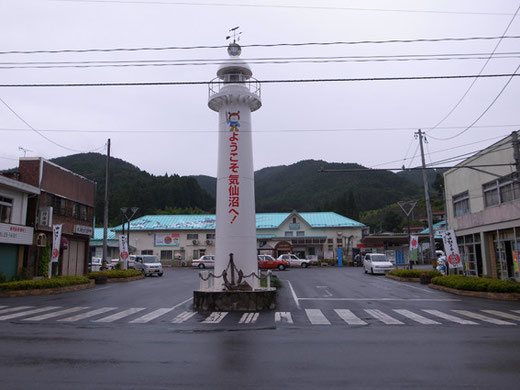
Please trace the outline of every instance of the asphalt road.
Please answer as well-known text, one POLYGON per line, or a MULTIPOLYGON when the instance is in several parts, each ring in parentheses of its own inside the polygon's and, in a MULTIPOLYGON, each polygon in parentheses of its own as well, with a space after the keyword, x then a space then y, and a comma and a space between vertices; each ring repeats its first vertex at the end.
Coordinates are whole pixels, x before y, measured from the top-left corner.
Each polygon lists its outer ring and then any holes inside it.
POLYGON ((466 298, 432 290, 423 285, 395 282, 380 276, 364 275, 360 268, 308 268, 276 272, 285 285, 279 290, 278 307, 274 312, 256 313, 192 313, 190 300, 193 290, 198 288, 197 270, 171 269, 161 278, 155 277, 129 283, 109 284, 78 292, 51 296, 0 299, 0 385, 2 389, 210 389, 250 388, 257 389, 287 388, 292 389, 412 389, 465 388, 478 389, 517 388, 520 380, 520 303, 466 298))

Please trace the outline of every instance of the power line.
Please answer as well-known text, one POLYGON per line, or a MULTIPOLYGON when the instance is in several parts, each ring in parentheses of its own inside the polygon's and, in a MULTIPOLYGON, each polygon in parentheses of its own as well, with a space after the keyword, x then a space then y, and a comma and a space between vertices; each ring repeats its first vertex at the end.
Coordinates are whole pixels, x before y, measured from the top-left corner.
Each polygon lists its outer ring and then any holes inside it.
MULTIPOLYGON (((225 65, 229 63, 227 60, 222 59, 216 60, 202 59, 184 60, 143 59, 145 60, 77 61, 59 61, 13 62, 0 62, 0 69, 37 69, 82 68, 127 67, 147 67, 170 66, 190 66, 225 65)), ((400 62, 423 61, 443 61, 466 60, 474 60, 489 59, 483 53, 467 54, 461 54, 406 55, 372 56, 349 56, 327 57, 292 57, 247 59, 247 63, 259 65, 268 64, 320 63, 341 63, 364 62, 400 62)), ((506 53, 499 53, 492 58, 494 59, 515 59, 520 57, 520 52, 508 52, 506 53)))
MULTIPOLYGON (((498 48, 504 38, 505 34, 506 34, 517 15, 520 9, 520 4, 509 22, 501 37, 497 43, 479 72, 479 76, 483 72, 498 48)), ((459 106, 468 94, 477 81, 479 79, 475 78, 466 90, 465 92, 449 112, 432 128, 429 131, 433 130, 445 121, 459 106)))
POLYGON ((67 2, 96 3, 141 4, 166 5, 197 6, 228 7, 266 8, 299 9, 355 11, 370 12, 412 13, 442 14, 461 15, 476 15, 481 16, 485 15, 506 16, 511 15, 510 13, 496 12, 460 11, 426 10, 428 9, 403 9, 381 8, 344 7, 334 6, 313 6, 295 5, 273 4, 232 3, 226 3, 188 2, 152 0, 143 1, 137 0, 132 1, 122 0, 56 0, 54 1, 67 2))
MULTIPOLYGON (((374 40, 342 41, 314 42, 286 43, 256 44, 241 45, 242 48, 260 48, 283 47, 322 46, 349 45, 378 44, 413 43, 455 42, 472 41, 480 41, 504 39, 519 39, 520 35, 511 35, 507 36, 483 36, 461 37, 426 38, 404 39, 374 40)), ((208 49, 225 49, 228 45, 195 45, 191 46, 173 46, 139 47, 96 48, 74 49, 57 49, 35 50, 18 50, 0 51, 0 55, 11 54, 51 54, 68 53, 113 52, 128 52, 151 51, 195 50, 208 49)))
MULTIPOLYGON (((493 78, 510 77, 510 82, 513 77, 520 76, 520 75, 515 73, 475 75, 451 75, 429 76, 412 76, 390 77, 343 78, 304 79, 257 80, 262 84, 288 83, 314 83, 337 82, 388 81, 400 81, 429 80, 452 79, 485 78, 493 78)), ((164 81, 162 82, 117 82, 95 83, 53 83, 31 84, 0 84, 0 87, 5 88, 26 87, 24 88, 43 87, 101 87, 124 86, 177 86, 200 85, 209 85, 208 81, 164 81)))

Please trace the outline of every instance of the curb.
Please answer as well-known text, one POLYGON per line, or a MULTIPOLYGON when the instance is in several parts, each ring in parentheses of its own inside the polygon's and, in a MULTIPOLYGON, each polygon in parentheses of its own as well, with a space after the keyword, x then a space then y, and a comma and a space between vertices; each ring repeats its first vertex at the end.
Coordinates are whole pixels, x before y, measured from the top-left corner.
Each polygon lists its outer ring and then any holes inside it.
POLYGON ((107 278, 107 283, 111 283, 128 282, 143 279, 144 279, 144 276, 142 275, 138 275, 138 276, 123 278, 107 278))
POLYGON ((405 278, 387 274, 386 277, 387 278, 397 281, 406 282, 413 282, 420 283, 420 278, 405 278))
POLYGON ((428 287, 433 289, 450 293, 458 295, 465 296, 490 299, 497 300, 516 301, 520 300, 520 293, 502 293, 488 292, 476 291, 460 290, 438 285, 433 284, 429 284, 428 287))
POLYGON ((22 290, 8 291, 4 292, 0 292, 0 297, 17 297, 32 296, 45 295, 58 294, 70 292, 78 291, 86 289, 93 288, 95 284, 95 280, 90 280, 89 283, 69 286, 54 288, 42 289, 22 290))

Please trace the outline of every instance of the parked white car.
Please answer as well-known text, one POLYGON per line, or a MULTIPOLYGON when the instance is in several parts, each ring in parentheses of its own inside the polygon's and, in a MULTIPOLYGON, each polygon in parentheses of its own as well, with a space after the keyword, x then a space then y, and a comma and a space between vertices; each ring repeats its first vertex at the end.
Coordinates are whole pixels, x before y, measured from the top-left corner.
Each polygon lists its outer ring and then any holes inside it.
POLYGON ((157 256, 151 255, 136 255, 134 263, 134 268, 142 272, 144 276, 149 276, 154 275, 163 276, 163 271, 162 264, 157 256))
POLYGON ((197 259, 192 261, 192 267, 197 267, 201 269, 208 268, 214 268, 215 259, 214 255, 205 255, 197 259))
POLYGON ((89 265, 89 271, 91 272, 95 272, 100 271, 100 269, 102 265, 102 261, 101 257, 93 257, 90 262, 89 265))
POLYGON ((365 255, 363 262, 364 269, 365 273, 378 274, 384 274, 389 271, 394 269, 393 263, 386 258, 385 254, 377 253, 371 253, 365 255))
POLYGON ((289 261, 290 267, 297 267, 306 268, 310 266, 311 265, 311 261, 307 259, 301 259, 296 256, 297 255, 291 254, 283 254, 278 257, 278 260, 289 261))

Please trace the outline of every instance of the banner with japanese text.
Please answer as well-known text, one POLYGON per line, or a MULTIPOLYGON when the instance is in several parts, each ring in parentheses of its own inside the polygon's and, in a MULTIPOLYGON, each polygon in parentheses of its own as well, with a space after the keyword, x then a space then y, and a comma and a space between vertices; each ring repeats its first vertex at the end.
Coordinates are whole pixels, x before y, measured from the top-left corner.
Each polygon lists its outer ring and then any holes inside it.
POLYGON ((53 225, 52 230, 53 237, 52 242, 51 262, 58 262, 61 242, 62 229, 62 225, 58 225, 53 225))
POLYGON ((119 258, 121 262, 125 262, 128 259, 129 255, 128 246, 127 235, 122 235, 120 236, 119 237, 119 258))
POLYGON ((409 261, 414 262, 418 262, 419 256, 419 244, 418 246, 419 240, 417 235, 411 235, 410 237, 409 250, 409 261))
POLYGON ((449 266, 453 268, 462 267, 462 264, 459 249, 457 243, 455 234, 453 230, 446 230, 442 235, 446 258, 449 264, 449 266))

